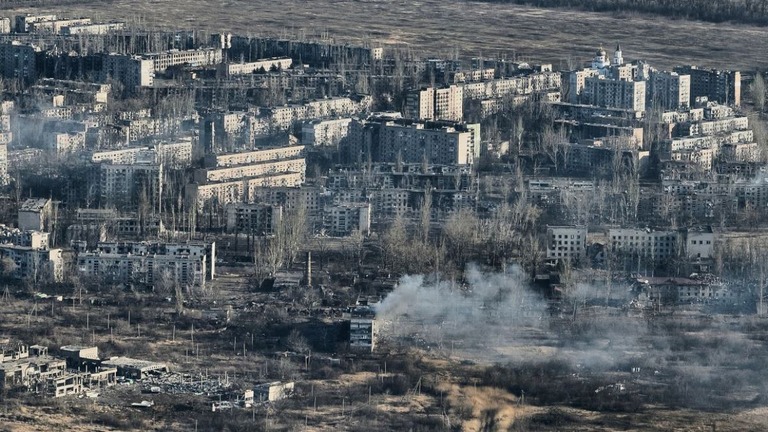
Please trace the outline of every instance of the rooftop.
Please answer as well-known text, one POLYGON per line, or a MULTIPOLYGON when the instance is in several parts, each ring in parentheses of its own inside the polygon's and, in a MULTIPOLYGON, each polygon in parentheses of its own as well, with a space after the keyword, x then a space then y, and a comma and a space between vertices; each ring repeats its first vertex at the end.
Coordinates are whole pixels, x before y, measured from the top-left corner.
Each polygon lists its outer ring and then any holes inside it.
POLYGON ((39 212, 43 210, 43 208, 51 201, 44 198, 30 198, 25 201, 21 206, 20 211, 35 211, 39 212))

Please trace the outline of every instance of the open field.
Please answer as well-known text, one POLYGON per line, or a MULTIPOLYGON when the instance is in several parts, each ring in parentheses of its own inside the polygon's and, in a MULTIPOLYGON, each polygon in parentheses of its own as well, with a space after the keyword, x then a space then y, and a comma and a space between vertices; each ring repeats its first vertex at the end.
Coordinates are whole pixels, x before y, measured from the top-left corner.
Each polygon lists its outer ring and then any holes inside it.
MULTIPOLYGON (((278 2, 230 0, 214 2, 192 0, 181 3, 171 0, 115 0, 45 9, 71 16, 87 15, 102 19, 140 20, 158 26, 180 28, 199 28, 215 31, 228 30, 245 34, 327 34, 342 41, 409 45, 419 51, 450 57, 457 47, 464 56, 504 53, 510 57, 515 54, 537 61, 549 61, 564 67, 570 58, 575 64, 588 61, 594 49, 602 44, 610 48, 621 42, 626 59, 646 59, 657 66, 666 68, 683 63, 693 63, 711 67, 751 70, 768 68, 768 46, 764 42, 768 30, 754 26, 681 21, 637 14, 622 16, 614 14, 564 10, 550 10, 506 4, 494 4, 456 0, 387 1, 367 0, 322 0, 309 2, 288 0, 278 2)), ((18 8, 0 12, 5 15, 44 10, 32 8, 18 8)))

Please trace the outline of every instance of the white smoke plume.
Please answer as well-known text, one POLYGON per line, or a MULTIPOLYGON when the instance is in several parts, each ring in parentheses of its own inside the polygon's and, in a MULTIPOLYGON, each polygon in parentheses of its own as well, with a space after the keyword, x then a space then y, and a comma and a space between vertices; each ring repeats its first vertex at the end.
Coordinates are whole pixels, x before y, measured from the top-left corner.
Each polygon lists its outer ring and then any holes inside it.
POLYGON ((423 276, 404 276, 394 291, 377 306, 377 320, 380 324, 380 335, 384 340, 403 341, 431 349, 450 351, 474 352, 470 357, 488 359, 494 356, 493 347, 504 347, 535 335, 541 337, 547 326, 546 300, 530 289, 523 271, 517 266, 504 273, 483 274, 475 265, 467 269, 465 276, 467 284, 463 286, 447 281, 429 281, 423 276))

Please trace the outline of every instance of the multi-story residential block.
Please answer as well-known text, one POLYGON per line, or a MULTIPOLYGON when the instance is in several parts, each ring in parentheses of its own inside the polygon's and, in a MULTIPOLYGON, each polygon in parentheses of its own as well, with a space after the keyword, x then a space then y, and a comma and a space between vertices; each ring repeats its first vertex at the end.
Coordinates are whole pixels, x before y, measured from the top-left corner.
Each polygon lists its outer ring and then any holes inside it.
POLYGON ((34 282, 45 280, 57 282, 63 281, 64 275, 64 261, 61 249, 53 249, 37 248, 8 244, 0 244, 0 257, 7 259, 13 262, 9 276, 16 279, 30 280, 34 282))
POLYGON ((325 206, 324 211, 324 230, 328 235, 336 237, 345 237, 355 232, 359 232, 366 236, 370 232, 371 224, 371 211, 372 207, 369 202, 364 204, 338 205, 325 206))
POLYGON ((243 152, 218 154, 214 155, 210 154, 205 157, 205 166, 209 168, 222 168, 239 166, 285 159, 293 159, 303 157, 305 153, 305 146, 301 145, 293 145, 295 146, 279 147, 243 152))
POLYGON ((94 250, 77 252, 77 270, 82 276, 103 278, 118 283, 137 283, 153 285, 169 283, 184 286, 205 286, 206 281, 215 278, 216 247, 214 243, 169 243, 123 242, 114 243, 100 242, 94 250))
POLYGON ((330 194, 322 188, 315 186, 304 186, 298 187, 298 185, 293 187, 289 186, 281 187, 270 187, 256 188, 252 190, 252 197, 254 202, 258 202, 270 205, 274 207, 279 206, 283 208, 283 214, 289 214, 301 209, 305 211, 309 225, 314 230, 318 230, 322 227, 323 215, 323 209, 331 200, 330 194))
POLYGON ((461 85, 464 99, 481 99, 502 98, 517 95, 530 95, 538 92, 555 91, 559 91, 561 87, 562 76, 558 73, 547 71, 522 76, 510 77, 467 83, 461 85))
POLYGON ((306 123, 302 126, 302 136, 301 143, 309 146, 330 147, 337 147, 349 134, 349 126, 352 121, 351 117, 342 119, 326 120, 317 120, 306 123))
POLYGON ((19 229, 25 231, 29 230, 34 231, 48 231, 53 216, 54 206, 53 202, 49 199, 39 198, 31 198, 24 201, 18 211, 18 225, 19 229))
POLYGON ((343 97, 329 98, 312 101, 299 105, 290 105, 262 110, 263 115, 267 120, 271 129, 275 131, 282 130, 286 130, 295 123, 301 121, 319 119, 340 118, 360 115, 366 113, 370 108, 372 101, 371 96, 364 96, 357 99, 343 97))
POLYGON ((678 73, 691 76, 690 106, 694 106, 697 99, 706 98, 711 101, 726 105, 740 106, 741 98, 741 75, 739 71, 727 71, 711 69, 701 69, 695 66, 684 66, 673 69, 678 73))
POLYGON ((12 29, 11 26, 11 22, 10 18, 6 17, 0 17, 0 34, 6 34, 11 33, 12 29))
POLYGON ((426 163, 432 165, 472 165, 481 153, 479 124, 468 124, 448 122, 414 122, 406 120, 390 120, 386 118, 372 118, 365 121, 353 121, 350 125, 350 131, 347 146, 347 152, 351 161, 362 162, 369 160, 376 162, 426 163))
POLYGON ((114 209, 80 209, 76 210, 74 223, 68 225, 66 234, 67 244, 72 244, 73 241, 81 241, 89 245, 117 238, 122 239, 143 239, 148 237, 155 237, 164 231, 164 226, 160 215, 151 215, 140 217, 137 212, 119 212, 114 209))
POLYGON ((715 235, 711 229, 661 230, 630 228, 613 228, 608 230, 608 237, 611 244, 611 250, 615 253, 639 255, 660 262, 679 257, 683 257, 699 259, 708 259, 713 257, 714 253, 715 235))
POLYGON ((275 57, 277 58, 261 59, 251 62, 231 63, 227 63, 219 65, 220 74, 226 77, 234 75, 252 74, 253 72, 276 70, 287 70, 292 66, 293 62, 291 58, 287 57, 275 57))
POLYGON ((615 108, 630 109, 636 111, 645 111, 646 103, 646 85, 645 81, 627 81, 607 78, 603 76, 597 76, 584 79, 585 83, 581 98, 586 104, 615 108))
POLYGON ((583 262, 586 256, 587 228, 583 226, 579 227, 567 226, 547 226, 547 259, 558 260, 569 260, 577 263, 583 262))
POLYGON ((199 184, 195 183, 187 185, 185 191, 186 199, 190 206, 195 206, 201 212, 208 206, 218 206, 236 202, 253 202, 258 198, 260 189, 265 188, 296 187, 304 183, 304 173, 276 173, 261 177, 249 178, 205 184, 199 184))
POLYGON ((27 29, 29 33, 59 34, 63 34, 63 29, 73 26, 77 26, 90 25, 92 22, 90 18, 63 18, 59 19, 45 20, 41 20, 29 23, 28 22, 27 29))
POLYGON ((493 68, 485 68, 483 69, 477 69, 461 71, 457 71, 453 73, 453 77, 452 81, 456 84, 461 83, 492 80, 495 76, 496 70, 493 68))
POLYGON ((375 308, 366 301, 358 301, 356 305, 349 308, 344 317, 350 321, 350 331, 349 342, 351 350, 365 352, 370 352, 375 351, 379 333, 379 324, 376 319, 375 308))
POLYGON ((279 159, 263 162, 258 162, 232 166, 225 166, 213 168, 207 168, 196 170, 194 177, 195 181, 200 184, 207 184, 267 176, 285 173, 299 173, 303 175, 306 170, 306 159, 301 157, 286 159, 279 159))
POLYGON ((13 135, 10 130, 11 128, 11 112, 13 109, 13 102, 0 102, 0 186, 4 186, 8 184, 9 179, 8 174, 8 146, 13 139, 13 135))
POLYGON ((598 69, 585 68, 585 69, 574 71, 569 74, 569 78, 566 98, 570 103, 577 104, 581 103, 581 99, 586 83, 586 79, 601 75, 598 69))
POLYGON ((27 15, 19 15, 15 16, 15 31, 18 33, 26 33, 30 31, 30 26, 36 23, 48 21, 53 21, 57 19, 57 15, 53 14, 41 15, 25 14, 27 15))
POLYGON ((22 230, 17 228, 13 228, 0 224, 0 244, 12 244, 20 246, 29 247, 36 249, 48 249, 50 246, 50 234, 46 232, 30 230, 22 230))
POLYGON ((91 83, 67 80, 43 78, 36 85, 29 87, 33 92, 50 95, 64 96, 64 105, 87 104, 106 104, 111 91, 111 85, 102 83, 91 83))
POLYGON ((381 126, 379 133, 379 156, 378 161, 387 162, 396 162, 400 160, 406 163, 416 163, 425 161, 429 164, 438 165, 472 165, 477 157, 480 149, 479 130, 479 125, 436 125, 418 124, 407 126, 394 123, 389 123, 381 126))
POLYGON ((459 122, 463 120, 463 87, 456 85, 451 85, 445 88, 427 87, 409 92, 406 97, 405 108, 405 117, 416 120, 442 120, 459 122))
POLYGON ((256 187, 297 186, 303 183, 305 177, 306 163, 304 156, 304 146, 288 146, 247 152, 206 156, 206 167, 195 172, 195 183, 187 186, 187 201, 196 204, 201 211, 206 205, 222 206, 229 203, 244 202, 254 202, 256 187))
POLYGON ((143 162, 132 164, 100 164, 100 173, 99 188, 102 206, 110 206, 120 209, 134 209, 141 205, 147 205, 151 209, 159 209, 163 186, 163 170, 161 164, 150 162, 143 162))
POLYGON ((569 147, 562 157, 564 163, 562 168, 573 174, 590 175, 594 177, 610 177, 615 169, 619 168, 642 172, 648 160, 649 151, 638 151, 631 136, 611 138, 610 142, 604 142, 600 139, 588 140, 583 144, 565 144, 569 147))
POLYGON ((71 24, 63 27, 59 32, 63 35, 103 35, 122 30, 125 28, 125 23, 121 22, 110 22, 108 23, 89 23, 71 24))
POLYGON ((37 78, 36 54, 41 50, 33 45, 24 43, 17 41, 12 41, 8 43, 0 43, 0 76, 13 79, 21 79, 25 81, 30 82, 37 78))
POLYGON ((101 81, 111 78, 123 84, 126 89, 133 91, 140 87, 145 87, 152 86, 154 81, 154 64, 152 60, 130 55, 118 54, 110 53, 102 57, 101 81))
POLYGON ((153 61, 153 72, 158 73, 164 72, 169 67, 180 65, 203 66, 211 66, 221 63, 223 58, 222 51, 220 48, 202 48, 191 50, 171 50, 162 52, 143 54, 142 58, 153 61))
POLYGON ((258 203, 230 203, 225 206, 227 225, 226 224, 227 232, 241 234, 246 233, 252 235, 270 235, 276 232, 282 220, 283 214, 283 206, 258 203))
POLYGON ((690 90, 691 84, 689 75, 683 75, 673 72, 657 71, 653 70, 650 75, 649 85, 647 86, 648 94, 648 105, 652 107, 656 107, 664 109, 677 109, 690 107, 690 90))
POLYGON ((725 143, 720 148, 720 156, 724 162, 758 162, 760 151, 757 142, 746 142, 744 143, 725 143))
POLYGON ((132 164, 143 161, 147 161, 160 164, 167 168, 184 167, 188 166, 192 162, 193 146, 193 140, 190 136, 170 142, 159 142, 149 146, 131 147, 118 150, 94 151, 91 155, 91 162, 96 163, 127 164, 132 164))
POLYGON ((671 160, 685 163, 689 166, 695 166, 707 173, 712 170, 714 160, 716 153, 715 149, 707 148, 695 148, 693 149, 687 149, 676 151, 671 153, 671 160))
POLYGON ((85 132, 53 132, 45 135, 45 145, 52 153, 58 156, 63 156, 79 152, 85 149, 85 132))

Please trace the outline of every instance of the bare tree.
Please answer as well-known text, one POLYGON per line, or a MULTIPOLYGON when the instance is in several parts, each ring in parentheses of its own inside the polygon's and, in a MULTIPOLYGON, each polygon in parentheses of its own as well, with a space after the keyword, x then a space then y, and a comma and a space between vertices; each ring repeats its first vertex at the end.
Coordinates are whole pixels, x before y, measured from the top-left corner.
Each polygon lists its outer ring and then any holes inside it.
POLYGON ((756 72, 754 79, 749 88, 755 109, 761 112, 765 109, 766 96, 766 87, 764 79, 761 72, 756 72))

